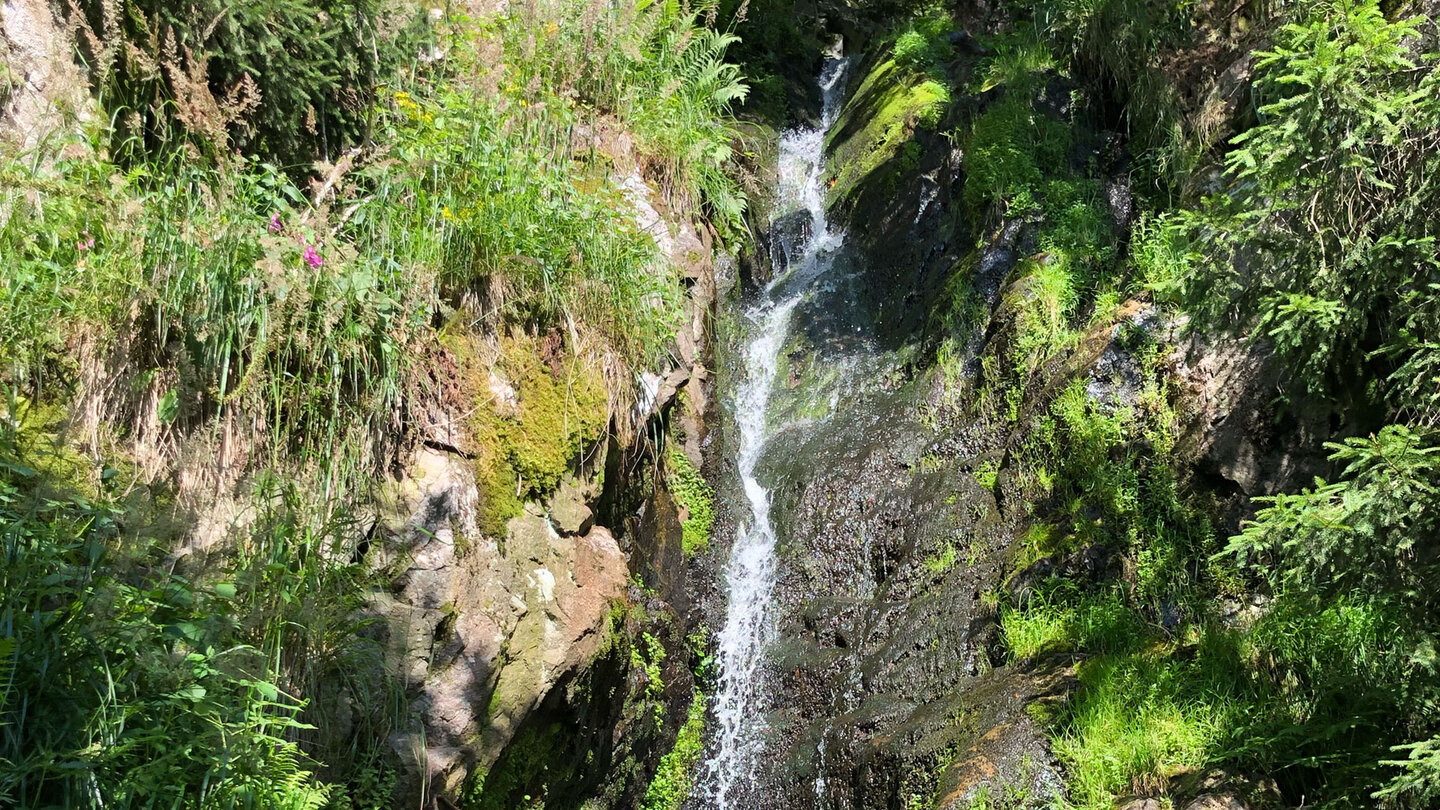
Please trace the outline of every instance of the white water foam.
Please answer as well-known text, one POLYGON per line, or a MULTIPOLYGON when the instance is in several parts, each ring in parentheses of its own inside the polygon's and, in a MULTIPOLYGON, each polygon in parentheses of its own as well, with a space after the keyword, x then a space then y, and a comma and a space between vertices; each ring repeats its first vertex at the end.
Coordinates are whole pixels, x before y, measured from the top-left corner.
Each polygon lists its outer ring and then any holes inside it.
MULTIPOLYGON (((745 316, 751 323, 750 339, 743 352, 745 373, 736 395, 735 414, 739 434, 738 467, 751 515, 739 528, 725 573, 728 592, 728 618, 718 637, 719 688, 713 705, 718 725, 712 755, 704 770, 704 806, 718 810, 739 810, 740 793, 751 780, 766 730, 761 672, 766 647, 774 639, 775 627, 770 608, 775 581, 775 530, 770 519, 770 494, 756 478, 756 467, 771 433, 767 412, 780 355, 789 333, 792 313, 805 294, 805 284, 799 284, 777 300, 774 294, 778 278, 745 316)), ((786 256, 798 256, 800 260, 789 264, 786 275, 812 279, 825 271, 844 234, 830 233, 824 210, 824 139, 837 115, 847 61, 828 58, 819 80, 824 102, 821 127, 792 130, 781 136, 779 154, 781 212, 805 210, 811 217, 809 232, 793 235, 801 243, 780 245, 786 256)))

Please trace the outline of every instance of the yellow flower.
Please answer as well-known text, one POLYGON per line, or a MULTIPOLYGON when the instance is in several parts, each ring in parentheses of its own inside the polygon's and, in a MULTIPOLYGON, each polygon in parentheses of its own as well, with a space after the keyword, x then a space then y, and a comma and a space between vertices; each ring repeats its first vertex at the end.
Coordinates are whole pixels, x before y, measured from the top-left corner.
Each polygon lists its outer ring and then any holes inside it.
POLYGON ((452 219, 454 218, 450 208, 447 206, 442 206, 442 217, 446 219, 452 219))
POLYGON ((552 22, 547 25, 545 32, 546 34, 552 36, 556 34, 559 30, 558 23, 552 22))

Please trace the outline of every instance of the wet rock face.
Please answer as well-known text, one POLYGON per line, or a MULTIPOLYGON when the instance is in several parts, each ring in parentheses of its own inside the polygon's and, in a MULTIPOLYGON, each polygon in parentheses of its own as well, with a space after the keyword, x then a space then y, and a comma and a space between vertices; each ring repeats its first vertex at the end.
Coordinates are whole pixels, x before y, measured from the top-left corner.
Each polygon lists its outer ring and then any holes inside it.
POLYGON ((912 794, 934 798, 943 807, 964 807, 978 788, 1023 783, 1036 795, 1050 795, 1058 784, 1041 732, 1023 711, 1025 704, 1056 687, 1054 679, 1000 667, 996 614, 986 595, 997 586, 1009 531, 997 522, 994 498, 969 475, 963 452, 936 452, 933 429, 919 422, 918 386, 904 385, 860 397, 823 422, 798 425, 774 437, 761 472, 772 482, 773 513, 781 530, 781 571, 775 597, 782 617, 770 674, 773 700, 768 717, 776 756, 769 759, 761 786, 797 785, 801 788, 767 793, 766 807, 888 808, 912 794))
POLYGON ((1061 784, 1041 731, 1024 707, 1064 691, 1067 663, 1048 662, 1029 671, 1003 666, 995 605, 1016 530, 971 471, 1003 439, 926 420, 934 410, 927 376, 915 372, 945 283, 968 256, 977 285, 994 305, 1028 241, 1023 223, 1000 229, 979 253, 959 211, 960 158, 943 138, 923 136, 918 158, 895 185, 865 182, 829 212, 833 230, 845 230, 846 242, 814 278, 805 264, 780 277, 771 293, 780 300, 803 288, 783 350, 769 415, 773 427, 756 475, 771 494, 771 515, 779 536, 774 608, 778 631, 765 670, 767 745, 757 776, 737 806, 842 810, 902 807, 919 798, 929 806, 964 808, 981 789, 998 796, 1009 785, 1039 798, 1053 795, 1061 784))

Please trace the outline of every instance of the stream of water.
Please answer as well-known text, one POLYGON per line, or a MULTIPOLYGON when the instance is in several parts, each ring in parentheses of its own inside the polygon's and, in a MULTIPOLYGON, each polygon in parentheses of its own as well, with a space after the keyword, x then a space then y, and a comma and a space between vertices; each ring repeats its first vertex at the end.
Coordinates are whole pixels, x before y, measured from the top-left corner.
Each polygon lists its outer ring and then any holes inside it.
POLYGON ((750 514, 739 527, 725 574, 728 596, 727 620, 718 637, 719 688, 715 699, 716 735, 711 757, 704 767, 704 806, 716 810, 741 810, 766 731, 762 669, 766 648, 775 637, 775 622, 770 609, 775 582, 775 530, 770 517, 770 493, 756 478, 756 468, 772 430, 767 414, 781 352, 790 333, 792 315, 812 281, 826 273, 844 234, 831 232, 824 211, 824 143, 826 133, 835 120, 843 93, 847 61, 827 58, 819 80, 823 101, 821 125, 787 131, 780 140, 778 214, 809 213, 805 227, 781 229, 773 252, 784 258, 785 273, 770 284, 746 314, 748 340, 743 350, 743 376, 736 392, 735 417, 739 436, 737 465, 750 514))

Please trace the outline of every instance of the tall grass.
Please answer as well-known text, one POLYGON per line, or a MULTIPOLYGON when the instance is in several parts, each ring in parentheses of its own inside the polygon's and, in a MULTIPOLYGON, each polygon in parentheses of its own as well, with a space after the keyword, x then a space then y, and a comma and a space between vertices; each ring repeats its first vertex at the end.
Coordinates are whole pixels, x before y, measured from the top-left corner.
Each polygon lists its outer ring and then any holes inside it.
POLYGON ((324 571, 326 563, 294 555, 263 561, 244 559, 220 580, 200 583, 142 565, 160 550, 126 527, 140 522, 117 490, 76 490, 54 462, 37 469, 16 460, 17 433, 7 430, 0 440, 0 627, 7 676, 0 688, 0 793, 24 806, 113 807, 317 808, 339 791, 318 781, 298 742, 313 726, 302 721, 301 688, 314 695, 318 690, 295 676, 324 667, 342 671, 346 652, 321 640, 341 637, 341 648, 354 648, 355 636, 336 623, 355 606, 340 588, 308 591, 306 578, 283 571, 324 571), (304 635, 304 644, 285 637, 304 635))
POLYGON ((684 212, 701 203, 719 228, 736 227, 745 201, 726 172, 733 135, 725 110, 746 92, 723 54, 734 38, 705 27, 707 6, 519 5, 502 18, 440 25, 446 56, 395 80, 362 118, 379 145, 323 167, 320 182, 304 191, 278 166, 244 155, 213 163, 187 150, 134 141, 122 165, 103 156, 115 131, 97 131, 88 144, 50 143, 35 154, 0 156, 0 461, 0 797, 27 806, 355 807, 388 805, 394 772, 383 751, 400 709, 362 615, 361 597, 379 576, 349 558, 374 481, 412 431, 441 329, 492 336, 508 330, 577 332, 631 364, 663 354, 681 314, 682 276, 636 223, 638 193, 684 212), (165 556, 187 527, 171 525, 175 448, 198 436, 195 446, 224 449, 259 516, 225 536, 224 555, 193 580, 171 574, 165 556), (146 469, 127 453, 159 434, 168 457, 146 469), (98 420, 105 440, 75 452, 75 428, 98 420), (615 136, 598 149, 586 134, 615 136), (77 398, 96 407, 66 412, 77 398))

